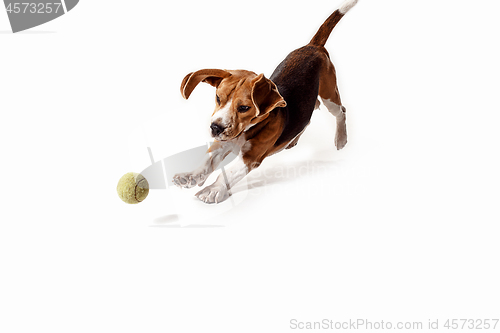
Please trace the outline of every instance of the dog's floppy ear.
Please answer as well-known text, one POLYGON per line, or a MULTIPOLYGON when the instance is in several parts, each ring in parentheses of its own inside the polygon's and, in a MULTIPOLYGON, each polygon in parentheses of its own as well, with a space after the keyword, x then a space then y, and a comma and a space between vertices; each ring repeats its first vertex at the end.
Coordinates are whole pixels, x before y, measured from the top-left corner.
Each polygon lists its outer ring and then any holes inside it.
POLYGON ((189 74, 183 79, 180 90, 182 95, 187 100, 195 88, 200 82, 205 82, 215 87, 217 87, 223 79, 228 77, 232 75, 228 71, 217 69, 204 69, 189 74))
POLYGON ((277 107, 286 107, 286 102, 280 94, 274 82, 268 79, 262 74, 261 74, 252 80, 252 90, 251 97, 252 95, 252 100, 258 111, 257 112, 256 116, 261 116, 271 111, 277 107))

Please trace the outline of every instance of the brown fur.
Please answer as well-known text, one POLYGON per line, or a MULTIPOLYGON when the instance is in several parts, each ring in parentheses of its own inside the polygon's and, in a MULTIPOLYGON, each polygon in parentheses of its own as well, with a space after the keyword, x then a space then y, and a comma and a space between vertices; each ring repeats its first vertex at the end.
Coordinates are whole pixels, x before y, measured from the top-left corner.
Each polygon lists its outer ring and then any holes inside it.
POLYGON ((342 105, 340 95, 337 84, 336 73, 335 68, 333 64, 330 60, 328 53, 325 48, 325 53, 324 64, 321 69, 320 75, 319 88, 319 96, 324 99, 328 99, 333 102, 339 105, 342 105))
POLYGON ((330 15, 330 16, 319 29, 311 41, 310 44, 314 45, 323 46, 325 45, 332 31, 342 18, 345 15, 339 12, 341 11, 337 10, 330 15))
MULTIPOLYGON (((208 69, 188 74, 184 79, 181 86, 181 91, 186 99, 199 82, 205 82, 209 83, 216 87, 216 95, 220 99, 220 104, 217 103, 213 115, 219 110, 227 106, 227 103, 231 102, 231 127, 226 130, 223 137, 219 140, 227 141, 238 137, 247 127, 264 122, 268 117, 270 112, 275 109, 281 107, 285 107, 286 103, 278 91, 275 84, 262 74, 258 75, 253 72, 242 70, 225 71, 208 69), (247 106, 251 108, 246 112, 242 113, 237 111, 239 106, 247 106)), ((245 137, 252 136, 253 131, 245 133, 245 137)), ((273 128, 279 132, 281 128, 273 128)), ((256 127, 261 129, 262 125, 256 127)))

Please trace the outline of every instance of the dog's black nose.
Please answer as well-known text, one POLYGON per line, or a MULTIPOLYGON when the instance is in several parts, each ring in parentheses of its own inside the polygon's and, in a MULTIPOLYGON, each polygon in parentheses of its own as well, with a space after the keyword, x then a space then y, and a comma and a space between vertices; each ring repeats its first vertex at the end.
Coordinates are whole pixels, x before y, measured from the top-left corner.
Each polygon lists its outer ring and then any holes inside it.
POLYGON ((221 125, 214 123, 212 123, 210 127, 211 129, 212 134, 214 137, 219 135, 220 134, 224 131, 224 129, 221 125))

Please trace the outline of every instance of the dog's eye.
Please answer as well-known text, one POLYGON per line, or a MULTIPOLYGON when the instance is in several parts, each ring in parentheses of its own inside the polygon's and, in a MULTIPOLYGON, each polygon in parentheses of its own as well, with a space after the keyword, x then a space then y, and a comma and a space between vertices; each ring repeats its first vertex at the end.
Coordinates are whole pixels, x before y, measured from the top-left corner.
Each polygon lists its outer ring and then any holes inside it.
POLYGON ((238 112, 242 113, 246 112, 251 108, 248 106, 239 106, 237 109, 238 112))
POLYGON ((221 103, 220 99, 218 95, 216 95, 216 100, 218 105, 222 104, 221 103))

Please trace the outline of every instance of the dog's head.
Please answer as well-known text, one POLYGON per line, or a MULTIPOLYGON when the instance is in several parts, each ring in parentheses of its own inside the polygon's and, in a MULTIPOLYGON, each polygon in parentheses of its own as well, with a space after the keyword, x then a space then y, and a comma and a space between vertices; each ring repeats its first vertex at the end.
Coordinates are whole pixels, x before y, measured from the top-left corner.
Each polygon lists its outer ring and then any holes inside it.
POLYGON ((264 119, 268 117, 269 112, 278 107, 285 107, 286 103, 283 98, 279 93, 276 85, 262 74, 258 75, 252 72, 241 70, 230 71, 214 69, 204 69, 187 75, 183 80, 181 86, 181 93, 184 98, 188 99, 194 89, 200 82, 204 82, 216 87, 216 104, 214 113, 212 114, 210 128, 212 136, 216 139, 221 141, 225 141, 233 139, 237 137, 246 130, 264 119))

